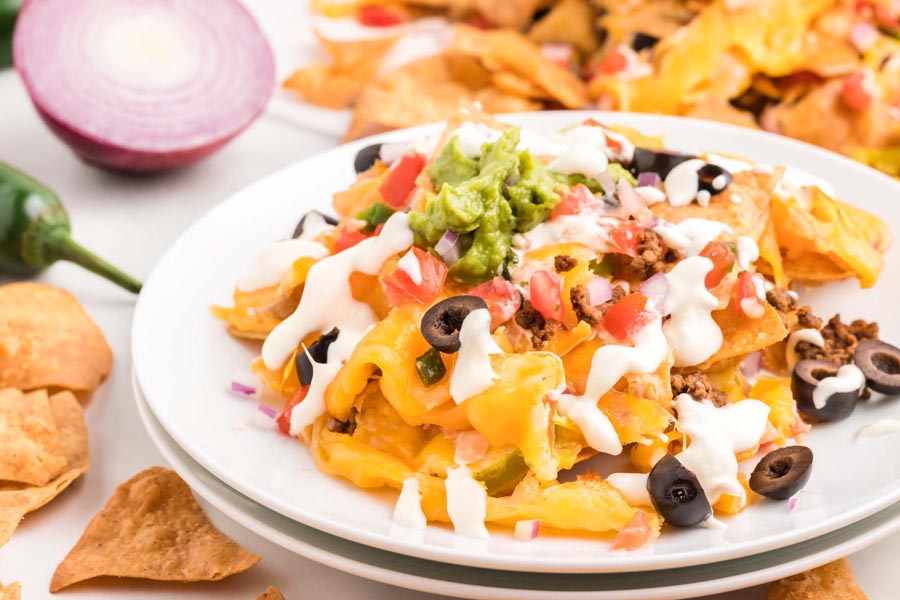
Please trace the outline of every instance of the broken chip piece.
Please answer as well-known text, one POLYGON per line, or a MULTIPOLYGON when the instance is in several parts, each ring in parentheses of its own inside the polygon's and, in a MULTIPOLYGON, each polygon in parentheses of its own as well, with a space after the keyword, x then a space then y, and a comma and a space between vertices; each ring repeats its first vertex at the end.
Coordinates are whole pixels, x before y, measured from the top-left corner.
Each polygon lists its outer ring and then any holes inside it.
POLYGON ((834 600, 867 600, 867 596, 857 585, 851 566, 845 558, 771 583, 766 596, 767 600, 823 600, 827 598, 834 600))

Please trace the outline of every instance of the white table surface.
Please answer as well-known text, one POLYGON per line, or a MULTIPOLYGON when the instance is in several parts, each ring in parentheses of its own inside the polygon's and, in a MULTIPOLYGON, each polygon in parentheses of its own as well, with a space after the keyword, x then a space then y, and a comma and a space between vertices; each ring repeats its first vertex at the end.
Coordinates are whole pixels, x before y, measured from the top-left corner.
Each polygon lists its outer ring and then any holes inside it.
MULTIPOLYGON (((214 205, 246 185, 284 165, 334 145, 335 137, 311 132, 268 114, 222 151, 199 165, 165 175, 138 177, 118 176, 85 166, 45 128, 34 111, 14 71, 0 72, 0 161, 10 162, 52 186, 63 198, 71 215, 77 240, 141 279, 147 276, 162 253, 184 229, 214 205)), ((57 264, 38 279, 72 291, 105 332, 116 356, 114 371, 85 406, 93 461, 91 470, 49 505, 27 516, 10 542, 0 550, 0 582, 22 581, 26 600, 49 598, 48 585, 54 569, 72 547, 93 515, 100 510, 116 486, 147 466, 165 464, 139 422, 130 385, 130 330, 134 297, 73 265, 57 264)), ((319 565, 294 555, 244 529, 205 503, 200 502, 214 523, 244 546, 263 556, 262 562, 248 572, 217 583, 191 584, 164 584, 137 581, 105 582, 78 586, 62 593, 71 598, 213 598, 251 600, 272 583, 281 589, 289 600, 345 598, 392 600, 437 597, 370 582, 319 565)), ((897 599, 900 579, 896 561, 900 553, 900 535, 896 535, 850 558, 859 580, 873 600, 897 599)), ((763 600, 765 588, 758 588, 717 596, 715 600, 763 600)))

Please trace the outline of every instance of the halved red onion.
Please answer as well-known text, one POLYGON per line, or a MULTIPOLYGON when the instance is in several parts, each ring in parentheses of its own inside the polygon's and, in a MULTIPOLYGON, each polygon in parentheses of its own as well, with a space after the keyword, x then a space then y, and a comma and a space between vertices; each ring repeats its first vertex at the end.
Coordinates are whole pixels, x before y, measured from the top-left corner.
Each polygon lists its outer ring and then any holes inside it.
POLYGON ((435 245, 434 249, 446 264, 451 266, 459 260, 460 254, 459 233, 447 230, 435 245))
POLYGON ((87 162, 122 171, 147 172, 185 165, 209 155, 247 127, 263 109, 275 86, 275 65, 272 51, 255 21, 238 0, 93 0, 89 2, 65 0, 31 0, 24 5, 18 19, 13 44, 15 64, 38 113, 55 134, 87 162))
POLYGON ((599 276, 595 276, 585 285, 588 292, 590 305, 597 306, 611 299, 613 294, 613 289, 611 283, 606 278, 599 276))
POLYGON ((651 187, 659 185, 661 182, 661 178, 659 174, 655 172, 643 172, 638 174, 637 181, 637 186, 651 186, 651 187))
POLYGON ((537 519, 532 519, 530 520, 521 520, 516 522, 515 527, 515 538, 522 540, 531 540, 536 539, 539 535, 541 522, 537 519))
POLYGON ((662 312, 665 300, 669 289, 669 285, 664 273, 656 273, 645 281, 639 286, 637 291, 643 294, 653 302, 658 312, 662 312))

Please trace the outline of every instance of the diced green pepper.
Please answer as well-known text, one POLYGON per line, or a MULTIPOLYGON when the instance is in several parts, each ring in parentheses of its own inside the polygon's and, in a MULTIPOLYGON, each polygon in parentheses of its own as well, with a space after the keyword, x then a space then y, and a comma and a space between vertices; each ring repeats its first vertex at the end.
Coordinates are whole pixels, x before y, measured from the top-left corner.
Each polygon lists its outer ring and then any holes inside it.
POLYGON ((357 213, 356 218, 365 221, 367 225, 361 230, 366 233, 370 233, 374 231, 378 225, 385 223, 395 211, 390 207, 383 203, 378 201, 367 208, 357 213))
POLYGON ((446 375, 446 368, 443 362, 439 351, 436 348, 432 348, 417 358, 415 362, 417 371, 423 383, 427 386, 433 385, 440 381, 446 375))

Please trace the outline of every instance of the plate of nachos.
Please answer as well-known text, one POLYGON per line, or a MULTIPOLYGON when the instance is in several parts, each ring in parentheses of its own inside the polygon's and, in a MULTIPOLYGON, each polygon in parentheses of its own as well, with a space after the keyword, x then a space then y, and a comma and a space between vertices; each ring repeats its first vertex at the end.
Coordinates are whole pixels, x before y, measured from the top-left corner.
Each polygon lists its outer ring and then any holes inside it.
POLYGON ((815 537, 870 515, 900 499, 898 451, 900 351, 890 343, 900 332, 890 313, 893 208, 899 184, 871 169, 812 146, 732 126, 672 117, 597 112, 524 114, 495 118, 470 107, 445 124, 395 132, 335 149, 274 174, 223 203, 187 231, 161 260, 138 301, 133 340, 135 373, 149 405, 171 436, 203 467, 260 504, 318 529, 386 550, 465 565, 546 572, 610 572, 670 568, 745 556, 815 537))

